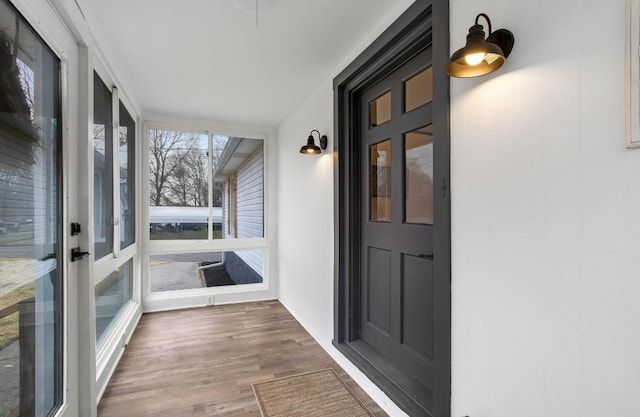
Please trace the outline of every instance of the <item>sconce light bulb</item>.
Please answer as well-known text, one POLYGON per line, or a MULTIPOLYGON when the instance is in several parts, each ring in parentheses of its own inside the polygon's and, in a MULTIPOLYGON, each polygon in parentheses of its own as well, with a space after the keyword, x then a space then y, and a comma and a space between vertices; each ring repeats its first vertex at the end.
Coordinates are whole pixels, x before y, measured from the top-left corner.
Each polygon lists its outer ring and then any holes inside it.
POLYGON ((475 66, 476 65, 480 64, 484 59, 486 54, 483 52, 478 52, 480 53, 475 53, 466 55, 465 58, 465 62, 469 65, 475 66))

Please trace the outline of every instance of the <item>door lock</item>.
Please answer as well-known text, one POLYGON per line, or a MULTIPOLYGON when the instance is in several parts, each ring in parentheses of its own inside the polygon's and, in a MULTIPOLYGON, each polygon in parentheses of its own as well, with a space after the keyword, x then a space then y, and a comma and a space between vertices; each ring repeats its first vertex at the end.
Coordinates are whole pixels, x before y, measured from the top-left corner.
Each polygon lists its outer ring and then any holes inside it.
POLYGON ((75 236, 80 234, 81 232, 81 227, 80 223, 74 222, 72 223, 71 224, 71 236, 75 236))
POLYGON ((90 254, 88 253, 90 252, 84 252, 80 250, 80 247, 76 247, 71 249, 71 262, 75 262, 82 259, 90 254))

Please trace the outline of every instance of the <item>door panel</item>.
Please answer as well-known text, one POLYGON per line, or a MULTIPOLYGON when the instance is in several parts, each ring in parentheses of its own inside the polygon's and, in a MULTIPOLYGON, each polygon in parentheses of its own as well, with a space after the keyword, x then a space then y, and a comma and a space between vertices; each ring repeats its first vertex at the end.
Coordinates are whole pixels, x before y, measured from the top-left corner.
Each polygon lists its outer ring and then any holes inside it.
POLYGON ((29 0, 27 8, 23 0, 16 0, 16 6, 32 11, 26 18, 7 0, 0 0, 0 178, 0 331, 0 416, 60 416, 77 415, 77 382, 67 375, 77 375, 75 364, 66 359, 77 357, 77 326, 68 312, 76 302, 66 297, 72 290, 68 284, 70 275, 75 273, 66 260, 67 245, 64 235, 67 216, 74 210, 66 205, 75 201, 67 192, 65 182, 69 168, 63 163, 68 147, 69 123, 68 101, 64 100, 66 72, 75 75, 75 64, 70 71, 69 62, 76 64, 76 44, 47 1, 29 0), (30 26, 29 21, 46 26, 51 39, 45 40, 30 26), (59 49, 53 50, 47 43, 53 39, 59 49), (60 59, 62 47, 65 52, 65 62, 60 59))
POLYGON ((431 361, 433 357, 433 273, 431 261, 418 257, 404 254, 402 271, 403 275, 403 292, 402 331, 403 337, 401 342, 403 346, 419 356, 425 361, 431 361))
POLYGON ((388 334, 390 330, 391 294, 390 288, 391 280, 391 251, 370 247, 368 255, 369 264, 368 267, 369 273, 367 283, 367 298, 370 302, 368 303, 367 320, 367 324, 376 326, 378 330, 388 334), (375 309, 370 307, 375 305, 375 309))
POLYGON ((427 48, 363 93, 360 99, 360 152, 361 158, 360 187, 363 206, 360 214, 361 310, 360 337, 409 381, 420 386, 417 396, 422 407, 428 410, 433 386, 434 277, 433 272, 433 147, 432 112, 431 49, 427 48))
POLYGON ((61 118, 60 61, 11 5, 3 1, 0 5, 0 25, 2 36, 0 47, 3 69, 0 96, 0 217, 0 318, 3 331, 0 340, 0 380, 2 384, 0 413, 15 413, 26 416, 44 416, 54 413, 63 403, 63 324, 63 289, 64 273, 61 229, 63 210, 61 163, 61 118))

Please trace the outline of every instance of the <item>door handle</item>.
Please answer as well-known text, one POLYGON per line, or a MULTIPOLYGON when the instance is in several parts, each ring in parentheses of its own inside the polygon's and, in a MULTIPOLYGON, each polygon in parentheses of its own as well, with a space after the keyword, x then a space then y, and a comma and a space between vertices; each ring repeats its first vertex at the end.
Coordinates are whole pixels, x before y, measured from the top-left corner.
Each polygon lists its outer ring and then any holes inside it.
POLYGON ((432 260, 434 259, 434 255, 432 254, 420 254, 416 256, 425 259, 432 260))
POLYGON ((71 262, 75 262, 82 259, 88 255, 89 255, 89 252, 81 252, 80 247, 76 247, 71 249, 71 262))

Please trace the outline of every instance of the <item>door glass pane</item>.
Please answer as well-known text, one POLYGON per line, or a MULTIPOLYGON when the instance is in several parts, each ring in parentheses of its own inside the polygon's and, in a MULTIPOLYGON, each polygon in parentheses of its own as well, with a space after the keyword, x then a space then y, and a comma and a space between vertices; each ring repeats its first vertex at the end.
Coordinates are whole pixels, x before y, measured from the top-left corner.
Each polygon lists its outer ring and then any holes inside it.
POLYGON ((120 101, 119 110, 119 153, 120 175, 120 226, 121 248, 123 249, 134 243, 135 237, 135 122, 122 103, 120 101))
POLYGON ((369 103, 369 123, 370 127, 374 127, 382 124, 390 120, 391 120, 391 93, 390 91, 374 100, 369 103))
POLYGON ((408 112, 432 101, 433 93, 433 76, 432 68, 430 67, 411 78, 405 82, 405 112, 408 112))
POLYGON ((377 222, 391 222, 391 140, 388 139, 377 144, 370 146, 370 220, 377 222))
POLYGON ((112 96, 111 92, 94 71, 94 119, 93 132, 94 154, 94 226, 95 248, 95 259, 98 260, 111 253, 113 249, 113 133, 112 96))
POLYGON ((405 134, 405 167, 406 171, 405 176, 405 219, 406 223, 428 224, 433 224, 433 128, 431 124, 427 126, 405 134))
POLYGON ((60 62, 55 55, 8 2, 0 0, 0 152, 0 416, 51 416, 62 403, 63 314, 62 291, 63 286, 62 245, 59 227, 62 223, 61 156, 60 62))
POLYGON ((131 298, 133 271, 133 261, 130 260, 103 279, 96 283, 95 288, 96 312, 96 334, 97 342, 100 343, 102 336, 106 334, 109 327, 114 321, 118 314, 131 298))

